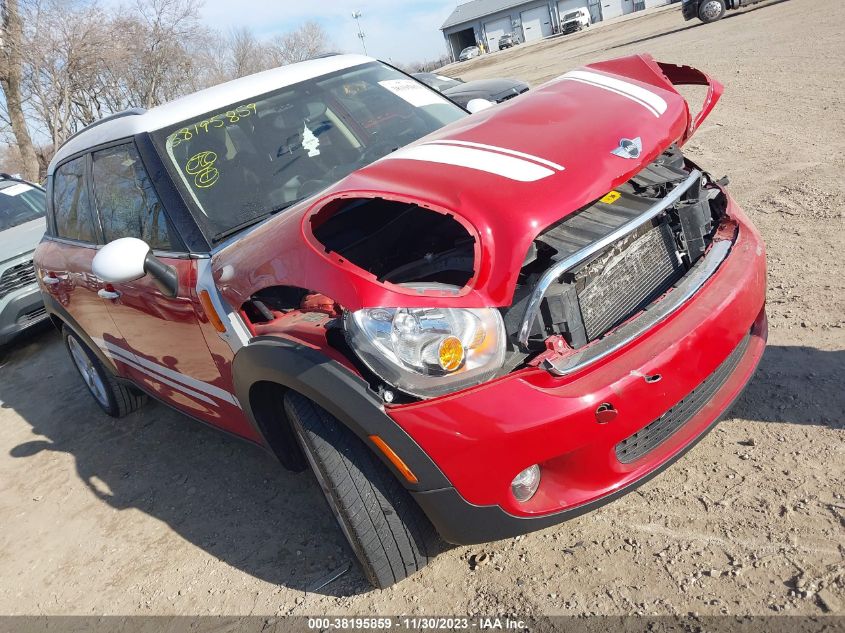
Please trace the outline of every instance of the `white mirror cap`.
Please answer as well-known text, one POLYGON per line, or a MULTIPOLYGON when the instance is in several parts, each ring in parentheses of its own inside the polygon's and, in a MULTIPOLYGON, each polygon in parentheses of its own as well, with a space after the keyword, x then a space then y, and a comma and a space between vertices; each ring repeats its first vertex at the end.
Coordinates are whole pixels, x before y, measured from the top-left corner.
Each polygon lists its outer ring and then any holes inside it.
POLYGON ((128 237, 115 240, 107 244, 100 249, 92 261, 92 271, 100 279, 107 282, 123 283, 139 279, 145 275, 145 260, 151 249, 147 243, 137 238, 128 237))
POLYGON ((489 108, 494 106, 494 103, 486 99, 481 98, 477 98, 469 101, 466 108, 470 113, 475 113, 489 108))

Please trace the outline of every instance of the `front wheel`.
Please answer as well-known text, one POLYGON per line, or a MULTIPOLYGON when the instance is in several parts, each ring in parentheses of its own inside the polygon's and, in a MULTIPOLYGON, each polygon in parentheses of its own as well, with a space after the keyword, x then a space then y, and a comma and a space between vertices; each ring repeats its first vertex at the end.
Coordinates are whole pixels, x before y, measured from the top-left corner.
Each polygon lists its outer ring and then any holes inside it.
POLYGON ((699 6, 699 17, 702 22, 707 23, 715 22, 723 17, 726 10, 726 6, 724 0, 706 0, 699 6))
POLYGON ((372 451, 355 435, 329 413, 306 398, 289 391, 284 398, 285 411, 330 509, 346 539, 357 558, 367 579, 376 587, 385 588, 423 568, 440 550, 440 540, 434 528, 409 494, 372 451))

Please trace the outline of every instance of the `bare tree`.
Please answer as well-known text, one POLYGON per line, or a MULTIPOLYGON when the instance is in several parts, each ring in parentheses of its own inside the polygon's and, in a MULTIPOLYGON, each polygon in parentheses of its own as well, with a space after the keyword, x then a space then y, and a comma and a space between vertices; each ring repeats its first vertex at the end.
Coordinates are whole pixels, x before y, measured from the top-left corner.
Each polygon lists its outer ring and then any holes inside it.
POLYGON ((273 66, 280 66, 298 62, 313 58, 328 51, 329 47, 329 39, 324 29, 317 23, 313 21, 308 21, 299 28, 277 37, 272 40, 268 48, 268 52, 273 66))
POLYGON ((0 83, 5 99, 9 123, 17 144, 24 175, 31 180, 37 180, 39 176, 39 163, 29 131, 24 110, 23 79, 24 64, 23 53, 23 25, 17 0, 0 0, 0 63, 0 83))
POLYGON ((209 42, 208 31, 199 24, 199 10, 202 4, 197 0, 137 0, 136 11, 138 23, 135 28, 126 29, 141 37, 129 38, 136 43, 129 50, 134 63, 130 74, 125 77, 130 83, 131 98, 140 106, 149 108, 197 89, 201 83, 201 72, 196 63, 197 56, 192 51, 201 50, 209 42))
POLYGON ((27 176, 35 179, 55 149, 76 131, 102 117, 130 107, 152 107, 219 82, 314 57, 328 49, 328 37, 318 24, 310 22, 269 42, 260 41, 248 28, 233 29, 228 37, 221 37, 200 24, 200 0, 135 0, 134 7, 106 10, 94 0, 0 0, 3 21, 0 36, 0 83, 5 99, 0 99, 0 144, 14 144, 27 176), (32 136, 51 141, 42 147, 35 147, 32 136))
POLYGON ((98 71, 105 48, 111 45, 109 30, 98 7, 94 5, 83 7, 72 6, 60 0, 36 0, 33 4, 26 34, 27 59, 29 64, 27 87, 32 114, 56 147, 81 127, 101 117, 105 112, 100 99, 104 87, 100 81, 98 71))
POLYGON ((225 63, 224 69, 228 80, 256 73, 271 67, 265 47, 248 27, 232 28, 226 44, 225 63))

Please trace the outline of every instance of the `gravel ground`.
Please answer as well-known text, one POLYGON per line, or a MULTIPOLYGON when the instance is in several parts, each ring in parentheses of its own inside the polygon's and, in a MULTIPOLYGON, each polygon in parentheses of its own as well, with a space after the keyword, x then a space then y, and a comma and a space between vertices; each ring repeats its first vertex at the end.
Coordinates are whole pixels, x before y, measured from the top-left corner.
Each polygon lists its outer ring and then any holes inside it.
POLYGON ((845 60, 845 3, 813 0, 780 0, 738 12, 711 26, 683 22, 676 7, 450 67, 446 72, 466 78, 514 75, 538 84, 586 62, 638 52, 704 69, 727 84, 724 100, 688 146, 688 154, 717 175, 730 174, 733 192, 765 235, 769 250, 770 345, 755 378, 728 418, 679 463, 635 493, 593 513, 557 527, 513 540, 448 550, 422 572, 386 591, 371 591, 355 567, 320 590, 321 579, 349 564, 349 555, 309 476, 285 473, 262 451, 205 428, 155 403, 119 422, 104 417, 83 390, 55 333, 43 328, 0 353, 0 614, 424 614, 515 613, 532 616, 556 614, 845 614, 845 487, 843 445, 845 438, 845 278, 841 261, 845 239, 845 102, 841 73, 845 60))

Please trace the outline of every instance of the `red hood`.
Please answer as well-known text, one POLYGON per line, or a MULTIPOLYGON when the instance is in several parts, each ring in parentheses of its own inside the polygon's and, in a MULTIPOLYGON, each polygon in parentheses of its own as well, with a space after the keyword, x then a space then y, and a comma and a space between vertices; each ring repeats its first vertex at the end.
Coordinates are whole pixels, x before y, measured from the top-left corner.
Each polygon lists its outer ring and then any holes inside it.
POLYGON ((291 285, 323 293, 350 310, 370 306, 439 306, 474 307, 510 305, 520 268, 532 242, 545 228, 628 180, 674 141, 683 143, 715 104, 722 87, 694 69, 657 64, 647 56, 635 56, 592 65, 567 73, 509 102, 462 119, 344 178, 314 202, 267 223, 215 256, 215 272, 222 290, 232 304, 238 306, 257 290, 272 285, 291 285), (374 276, 325 253, 313 241, 308 218, 339 197, 379 197, 400 200, 454 214, 474 229, 480 246, 476 277, 459 297, 422 297, 398 286, 377 281, 374 276), (711 89, 704 109, 693 122, 685 101, 674 88, 667 74, 677 83, 707 83, 711 89), (641 139, 642 151, 636 159, 624 158, 612 153, 623 139, 641 139))

